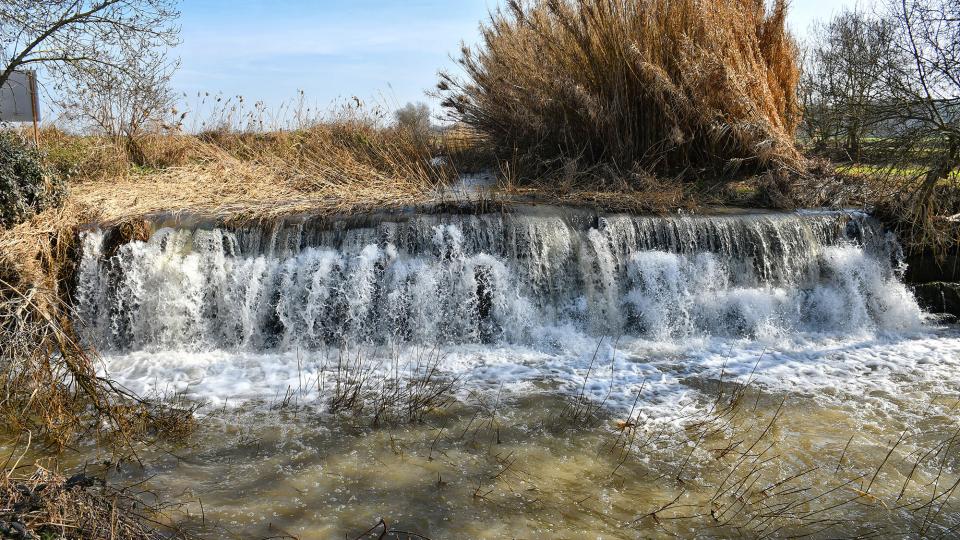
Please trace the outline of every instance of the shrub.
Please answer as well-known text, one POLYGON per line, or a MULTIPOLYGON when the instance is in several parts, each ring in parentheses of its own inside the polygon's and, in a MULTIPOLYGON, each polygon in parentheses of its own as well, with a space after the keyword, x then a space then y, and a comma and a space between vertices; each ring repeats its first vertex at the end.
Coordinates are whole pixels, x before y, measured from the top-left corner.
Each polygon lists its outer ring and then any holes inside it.
POLYGON ((497 11, 482 30, 482 45, 474 49, 465 46, 459 61, 466 76, 442 74, 438 92, 450 114, 488 137, 502 158, 520 158, 528 173, 588 169, 601 165, 620 173, 643 171, 689 177, 743 170, 760 171, 782 165, 798 166, 803 161, 792 140, 800 115, 796 94, 799 75, 796 46, 785 29, 786 1, 777 0, 769 10, 761 0, 513 0, 506 9, 497 11))
POLYGON ((429 136, 432 129, 431 114, 429 106, 424 103, 421 102, 417 103, 408 103, 403 107, 394 112, 394 119, 397 126, 425 139, 429 136))
POLYGON ((40 153, 26 145, 23 140, 13 133, 0 133, 0 227, 8 227, 21 222, 44 209, 61 205, 65 197, 65 183, 55 179, 45 170, 40 153))

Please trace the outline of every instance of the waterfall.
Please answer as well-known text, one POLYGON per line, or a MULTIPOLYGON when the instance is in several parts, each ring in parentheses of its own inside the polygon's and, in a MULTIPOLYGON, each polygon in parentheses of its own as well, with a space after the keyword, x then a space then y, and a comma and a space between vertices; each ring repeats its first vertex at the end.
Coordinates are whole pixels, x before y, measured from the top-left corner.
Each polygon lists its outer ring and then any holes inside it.
POLYGON ((293 218, 263 225, 227 226, 203 225, 164 227, 158 222, 147 242, 133 241, 107 255, 104 230, 86 231, 75 297, 85 337, 102 350, 213 350, 284 351, 316 348, 341 342, 439 344, 536 344, 548 328, 568 327, 592 336, 630 335, 667 343, 695 337, 767 338, 798 333, 841 334, 861 330, 892 332, 918 326, 922 312, 900 280, 900 252, 894 237, 866 215, 825 212, 698 216, 642 217, 555 210, 474 215, 437 214, 364 221, 293 218))

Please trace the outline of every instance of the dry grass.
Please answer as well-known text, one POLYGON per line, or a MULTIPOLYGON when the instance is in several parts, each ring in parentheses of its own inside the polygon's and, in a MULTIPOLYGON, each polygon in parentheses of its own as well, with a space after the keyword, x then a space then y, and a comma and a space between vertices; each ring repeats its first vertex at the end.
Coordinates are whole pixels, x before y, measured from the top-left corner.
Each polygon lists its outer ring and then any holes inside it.
POLYGON ((158 520, 162 515, 162 509, 151 507, 135 492, 109 488, 100 480, 82 473, 68 477, 37 465, 31 475, 19 475, 13 468, 0 475, 0 537, 13 538, 106 540, 110 539, 157 540, 164 538, 186 538, 182 533, 167 530, 158 520))
POLYGON ((472 174, 486 172, 497 168, 497 161, 494 150, 485 137, 472 128, 462 123, 457 123, 447 128, 435 139, 434 144, 437 148, 438 154, 448 161, 459 174, 472 174))
POLYGON ((135 173, 124 178, 90 181, 74 185, 71 192, 72 199, 95 210, 99 224, 110 224, 155 213, 194 214, 223 219, 265 219, 299 213, 329 214, 357 210, 400 206, 422 202, 430 197, 431 184, 412 180, 408 177, 393 177, 385 172, 354 163, 355 169, 349 171, 339 170, 329 162, 307 158, 301 162, 284 162, 282 157, 268 155, 252 160, 241 159, 217 146, 195 140, 194 145, 198 162, 145 173, 135 173))
MULTIPOLYGON (((226 129, 205 132, 196 136, 180 134, 154 135, 139 145, 147 161, 157 166, 144 168, 126 165, 120 174, 110 163, 80 168, 86 172, 75 175, 71 188, 71 200, 90 209, 99 223, 110 224, 155 213, 189 213, 224 219, 265 219, 295 213, 328 214, 375 208, 396 207, 423 202, 432 197, 436 186, 453 178, 453 168, 432 161, 434 147, 404 130, 380 125, 377 120, 355 113, 330 120, 312 122, 295 131, 239 132, 226 129)), ((65 156, 71 144, 93 145, 90 138, 74 138, 74 142, 52 139, 48 155, 65 156)))
POLYGON ((48 211, 12 229, 0 232, 0 341, 3 345, 0 349, 0 411, 6 427, 14 431, 42 431, 62 446, 70 442, 84 423, 77 420, 84 414, 88 403, 78 398, 81 393, 99 398, 92 364, 84 349, 71 336, 69 310, 65 309, 65 288, 69 280, 72 252, 76 248, 73 230, 83 213, 73 204, 63 209, 48 211), (86 387, 79 392, 77 386, 86 387))
POLYGON ((336 355, 325 359, 316 378, 305 376, 301 370, 299 387, 289 387, 282 396, 278 393, 271 404, 271 408, 299 410, 303 405, 322 403, 326 411, 343 419, 378 427, 394 427, 406 424, 422 424, 427 417, 445 410, 456 401, 454 397, 461 387, 461 380, 440 368, 445 355, 436 347, 390 351, 386 358, 362 346, 350 348, 345 345, 336 351, 336 355))
POLYGON ((630 0, 512 0, 506 11, 498 11, 483 29, 483 45, 475 49, 464 47, 461 62, 467 78, 442 75, 439 91, 452 115, 487 136, 503 159, 520 157, 530 177, 546 172, 600 172, 603 177, 643 170, 668 176, 760 171, 783 166, 799 168, 803 161, 792 140, 800 114, 795 91, 798 78, 796 47, 785 29, 786 2, 778 1, 768 11, 763 0, 630 0))
POLYGON ((700 190, 679 182, 664 181, 645 173, 618 174, 615 183, 611 184, 608 177, 597 174, 582 175, 568 174, 544 177, 532 180, 522 178, 519 172, 524 166, 514 161, 501 163, 500 182, 497 192, 487 196, 493 201, 495 197, 510 201, 592 208, 607 212, 661 213, 681 208, 690 209, 696 207, 701 200, 706 200, 700 190))

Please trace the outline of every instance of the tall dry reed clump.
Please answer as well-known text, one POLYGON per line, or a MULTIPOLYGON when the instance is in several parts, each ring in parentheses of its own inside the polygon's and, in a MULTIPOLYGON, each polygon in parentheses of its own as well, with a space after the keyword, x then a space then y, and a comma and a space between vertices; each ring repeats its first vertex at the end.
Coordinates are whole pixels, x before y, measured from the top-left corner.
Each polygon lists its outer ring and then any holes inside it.
POLYGON ((799 75, 796 46, 785 28, 786 0, 777 0, 768 10, 762 0, 511 0, 506 10, 497 10, 483 29, 483 44, 476 48, 464 47, 459 62, 467 73, 464 78, 442 73, 438 91, 451 115, 489 137, 501 157, 519 159, 529 174, 562 171, 612 173, 617 176, 639 171, 686 178, 800 166, 803 160, 792 141, 801 114, 795 93, 799 75))

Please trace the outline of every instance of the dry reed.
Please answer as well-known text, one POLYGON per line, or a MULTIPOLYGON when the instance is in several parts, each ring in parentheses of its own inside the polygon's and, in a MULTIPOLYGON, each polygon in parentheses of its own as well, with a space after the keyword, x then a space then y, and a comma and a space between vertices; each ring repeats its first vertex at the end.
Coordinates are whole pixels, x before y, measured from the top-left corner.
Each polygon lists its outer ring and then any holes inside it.
POLYGON ((498 10, 483 29, 483 44, 475 49, 464 47, 460 62, 466 73, 465 79, 444 73, 438 91, 453 116, 488 137, 502 159, 521 159, 527 179, 547 172, 606 177, 646 171, 671 176, 761 171, 781 167, 799 168, 803 161, 792 140, 800 114, 795 92, 798 76, 796 47, 785 29, 786 1, 778 1, 768 10, 763 0, 640 0, 511 0, 506 11, 498 10))
POLYGON ((38 430, 49 435, 61 445, 68 444, 80 427, 79 417, 84 415, 87 403, 77 398, 80 393, 99 397, 94 370, 85 350, 73 338, 70 327, 69 310, 65 309, 65 288, 69 280, 69 266, 75 242, 71 231, 83 213, 71 204, 65 209, 48 211, 12 229, 0 232, 0 373, 0 386, 3 392, 0 401, 0 412, 10 430, 38 430))
POLYGON ((422 423, 428 415, 444 409, 450 405, 461 382, 458 378, 444 372, 440 366, 444 356, 439 348, 409 351, 410 358, 402 363, 396 351, 387 364, 366 359, 361 351, 354 354, 342 349, 329 376, 318 381, 318 393, 325 398, 328 411, 334 414, 347 413, 357 418, 368 419, 373 426, 392 426, 411 423, 422 423))
POLYGON ((431 150, 404 132, 357 122, 317 125, 301 131, 258 134, 212 133, 178 139, 189 157, 186 163, 158 170, 136 171, 124 177, 104 177, 77 183, 72 188, 72 199, 94 209, 101 224, 110 224, 155 213, 187 213, 222 219, 265 219, 297 213, 331 214, 366 209, 394 208, 425 202, 434 196, 436 187, 450 178, 451 170, 431 161, 431 150))

